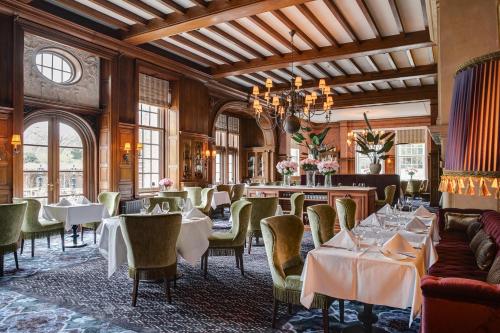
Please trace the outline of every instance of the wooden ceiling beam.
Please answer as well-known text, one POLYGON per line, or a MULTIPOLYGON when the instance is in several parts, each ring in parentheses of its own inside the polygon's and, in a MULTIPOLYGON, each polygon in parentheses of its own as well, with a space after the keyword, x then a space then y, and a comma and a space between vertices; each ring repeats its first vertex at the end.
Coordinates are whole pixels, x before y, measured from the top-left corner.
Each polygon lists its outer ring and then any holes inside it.
POLYGON ((241 49, 257 58, 262 59, 264 59, 264 56, 256 50, 252 48, 245 43, 236 38, 219 28, 215 26, 211 26, 213 27, 207 27, 206 29, 217 35, 222 38, 227 40, 241 48, 241 49))
POLYGON ((161 39, 150 43, 151 44, 164 49, 172 53, 174 53, 189 60, 199 63, 208 67, 213 67, 217 66, 217 63, 191 52, 165 40, 161 39))
POLYGON ((178 4, 172 0, 159 0, 160 2, 161 3, 170 9, 177 13, 184 14, 186 13, 187 10, 188 9, 178 4))
MULTIPOLYGON (((260 82, 261 81, 265 83, 265 82, 267 79, 267 78, 257 73, 251 73, 253 74, 248 74, 246 75, 251 77, 251 78, 260 82)), ((258 84, 260 85, 263 83, 258 84)))
POLYGON ((148 21, 139 15, 138 15, 123 8, 107 0, 88 0, 91 2, 102 7, 111 11, 119 15, 135 22, 138 24, 146 25, 148 21))
POLYGON ((317 71, 321 73, 321 78, 330 78, 331 76, 332 75, 321 66, 318 64, 312 64, 312 65, 317 71))
POLYGON ((314 80, 316 80, 317 79, 315 75, 312 73, 306 68, 302 66, 297 66, 297 69, 304 73, 308 76, 312 78, 314 80))
POLYGON ((400 34, 405 32, 404 29, 399 11, 399 10, 395 1, 396 0, 388 0, 394 18, 396 22, 397 27, 400 34))
POLYGON ((178 35, 177 36, 173 36, 169 37, 169 38, 174 40, 197 51, 210 57, 214 59, 216 59, 222 62, 227 64, 231 64, 231 61, 225 57, 217 53, 190 40, 182 36, 178 35))
POLYGON ((248 61, 248 59, 244 57, 244 56, 230 48, 214 40, 203 34, 198 31, 192 31, 186 33, 197 39, 215 47, 220 50, 231 55, 237 59, 245 61, 248 61))
MULTIPOLYGON (((397 51, 402 51, 413 48, 420 48, 434 45, 430 40, 428 30, 423 31, 414 32, 403 35, 389 36, 380 40, 374 39, 363 41, 359 43, 351 43, 343 44, 341 48, 329 47, 323 47, 318 51, 310 50, 304 51, 300 54, 293 56, 293 62, 297 65, 303 65, 312 63, 323 62, 334 60, 359 57, 397 51)), ((229 66, 223 65, 213 70, 212 74, 216 77, 221 77, 281 68, 289 66, 292 60, 291 54, 286 54, 281 56, 270 56, 263 60, 255 59, 248 62, 238 62, 234 63, 229 66)))
POLYGON ((161 11, 155 8, 140 0, 122 0, 125 2, 139 9, 148 13, 156 18, 161 19, 165 18, 167 15, 161 11))
POLYGON ((279 75, 271 71, 265 71, 264 73, 274 81, 287 82, 287 80, 279 75))
POLYGON ((298 9, 315 27, 332 46, 339 47, 339 45, 336 39, 335 38, 328 30, 323 24, 311 11, 305 4, 301 4, 297 6, 298 9))
POLYGON ((239 23, 235 21, 230 21, 232 22, 227 22, 227 24, 250 39, 271 53, 280 57, 282 57, 281 52, 273 46, 268 43, 246 28, 239 23))
POLYGON ((395 70, 399 69, 398 68, 391 53, 389 52, 387 52, 387 55, 390 66, 395 70))
POLYGON ((339 72, 343 75, 346 76, 348 75, 347 72, 346 73, 344 69, 337 64, 332 61, 329 61, 329 65, 339 72))
POLYGON ((356 63, 354 59, 348 59, 349 61, 358 72, 362 74, 364 73, 361 67, 356 63))
POLYGON ((141 44, 166 37, 179 34, 183 32, 190 31, 249 16, 307 2, 312 0, 234 0, 230 1, 224 0, 212 0, 206 7, 202 6, 196 6, 188 8, 185 14, 175 13, 171 13, 163 20, 157 20, 149 24, 145 27, 135 27, 122 39, 128 42, 135 45, 141 44))
POLYGON ((411 50, 406 50, 406 54, 408 58, 409 63, 411 67, 415 67, 415 64, 413 56, 411 50))
POLYGON ((125 23, 119 20, 109 16, 101 12, 73 0, 61 0, 57 2, 65 7, 66 7, 94 18, 105 23, 116 27, 124 31, 128 31, 130 27, 125 23))
MULTIPOLYGON (((374 18, 371 13, 366 4, 366 0, 356 0, 357 3, 369 25, 376 38, 381 38, 380 30, 379 29, 376 23, 374 18)), ((424 1, 426 0, 421 0, 424 1)))
MULTIPOLYGON (((263 30, 280 43, 285 47, 289 48, 291 45, 291 41, 287 39, 280 34, 269 25, 257 16, 254 15, 247 18, 263 30)), ((293 51, 297 53, 301 53, 301 50, 299 49, 294 45, 293 47, 293 51)))
POLYGON ((208 3, 203 0, 191 0, 189 1, 193 2, 198 6, 207 7, 208 5, 208 3))
POLYGON ((248 77, 244 75, 238 75, 240 76, 235 76, 236 78, 245 82, 252 85, 253 86, 262 86, 262 84, 260 82, 248 77))
POLYGON ((280 10, 276 10, 271 12, 271 14, 284 24, 288 29, 293 30, 296 32, 297 36, 301 38, 310 48, 317 51, 319 48, 310 37, 306 34, 291 20, 281 11, 280 10))
POLYGON ((420 0, 423 15, 424 23, 425 27, 428 27, 428 17, 426 5, 426 1, 424 0, 420 0))
POLYGON ((379 67, 377 66, 375 62, 372 58, 371 56, 367 56, 366 59, 367 61, 374 70, 375 71, 380 71, 379 67))
POLYGON ((358 42, 359 40, 358 36, 355 33, 353 29, 347 20, 332 0, 323 0, 324 3, 340 24, 346 32, 354 42, 358 42))

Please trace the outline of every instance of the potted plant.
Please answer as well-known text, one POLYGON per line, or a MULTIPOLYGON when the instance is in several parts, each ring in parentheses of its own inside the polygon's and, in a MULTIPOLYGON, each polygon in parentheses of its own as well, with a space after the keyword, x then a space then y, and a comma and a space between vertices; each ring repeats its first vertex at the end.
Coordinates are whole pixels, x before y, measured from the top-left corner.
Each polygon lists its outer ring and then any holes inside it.
POLYGON ((388 158, 389 157, 388 153, 392 148, 394 144, 395 132, 389 132, 374 130, 372 128, 365 112, 363 115, 367 128, 360 133, 349 132, 347 142, 350 146, 354 141, 357 145, 356 153, 357 152, 366 156, 371 160, 370 169, 370 174, 379 174, 381 170, 381 166, 380 161, 388 158))
POLYGON ((288 160, 284 160, 277 163, 276 168, 279 174, 283 175, 283 185, 286 186, 290 186, 291 183, 290 178, 291 180, 291 175, 295 173, 297 171, 298 167, 297 163, 289 159, 288 160))
POLYGON ((332 185, 332 181, 331 176, 337 172, 339 168, 339 164, 336 158, 333 160, 324 160, 319 162, 318 165, 318 170, 320 173, 324 175, 324 186, 327 187, 331 187, 332 185))
POLYGON ((160 185, 162 191, 167 191, 173 185, 173 181, 169 178, 164 178, 159 181, 159 185, 160 185))
POLYGON ((292 137, 294 141, 308 149, 308 153, 310 158, 318 160, 320 154, 331 151, 335 151, 336 147, 330 147, 324 143, 327 134, 331 127, 326 127, 319 133, 312 133, 312 129, 309 127, 302 127, 300 132, 295 133, 292 137), (308 133, 309 141, 302 132, 308 133))
POLYGON ((300 161, 300 164, 302 168, 306 173, 306 185, 309 187, 314 187, 315 185, 315 174, 318 169, 318 165, 319 161, 315 159, 311 158, 307 158, 300 161))

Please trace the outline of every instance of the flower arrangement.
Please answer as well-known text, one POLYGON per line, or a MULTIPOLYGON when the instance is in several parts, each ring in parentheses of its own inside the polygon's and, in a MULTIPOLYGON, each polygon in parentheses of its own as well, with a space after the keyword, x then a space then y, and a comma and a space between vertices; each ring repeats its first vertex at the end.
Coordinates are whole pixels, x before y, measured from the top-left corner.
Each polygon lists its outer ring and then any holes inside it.
POLYGON ((169 178, 164 178, 159 181, 159 185, 163 188, 168 188, 173 185, 173 181, 169 178))
POLYGON ((277 163, 276 168, 278 172, 279 173, 283 175, 291 175, 297 171, 298 167, 297 163, 293 161, 289 160, 284 160, 277 163))
POLYGON ((304 171, 317 171, 318 169, 318 165, 319 161, 315 159, 311 158, 306 158, 302 160, 301 159, 300 164, 301 166, 304 171))
POLYGON ((337 172, 339 168, 339 164, 337 160, 336 159, 334 160, 324 160, 319 162, 317 166, 320 173, 324 175, 331 175, 337 172))

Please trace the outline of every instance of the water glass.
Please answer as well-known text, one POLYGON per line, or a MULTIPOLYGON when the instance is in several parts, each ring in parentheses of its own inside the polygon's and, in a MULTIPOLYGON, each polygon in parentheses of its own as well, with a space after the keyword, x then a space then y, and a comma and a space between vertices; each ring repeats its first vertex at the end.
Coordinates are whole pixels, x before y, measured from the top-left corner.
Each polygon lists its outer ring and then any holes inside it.
POLYGON ((178 206, 180 209, 182 213, 184 211, 185 203, 186 203, 184 198, 180 198, 179 203, 178 201, 178 206))
POLYGON ((163 202, 162 205, 162 209, 163 213, 168 213, 170 209, 169 203, 167 202, 163 202))
POLYGON ((150 200, 149 198, 144 198, 143 201, 143 206, 145 210, 146 208, 146 211, 148 211, 150 206, 151 205, 150 200))

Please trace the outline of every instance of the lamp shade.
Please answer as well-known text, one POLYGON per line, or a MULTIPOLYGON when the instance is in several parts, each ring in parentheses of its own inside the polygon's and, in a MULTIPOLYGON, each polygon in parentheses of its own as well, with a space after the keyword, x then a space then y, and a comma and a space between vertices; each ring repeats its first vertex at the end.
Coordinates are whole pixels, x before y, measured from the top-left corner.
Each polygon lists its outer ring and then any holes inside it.
POLYGON ((11 144, 14 145, 21 145, 21 138, 20 134, 14 134, 12 135, 11 144))

